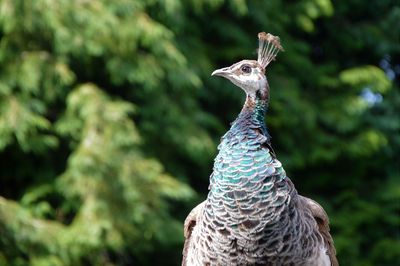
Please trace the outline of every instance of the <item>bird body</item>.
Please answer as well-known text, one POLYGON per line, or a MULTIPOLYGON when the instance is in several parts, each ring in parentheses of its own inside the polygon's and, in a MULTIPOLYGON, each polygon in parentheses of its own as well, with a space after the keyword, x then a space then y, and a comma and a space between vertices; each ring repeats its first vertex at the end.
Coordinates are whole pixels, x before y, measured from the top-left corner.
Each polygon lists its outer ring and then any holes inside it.
POLYGON ((219 152, 215 160, 213 172, 210 178, 209 194, 204 202, 192 210, 185 222, 185 235, 186 239, 182 265, 192 266, 211 265, 291 265, 325 266, 337 265, 332 239, 329 234, 328 220, 325 211, 315 202, 299 195, 273 152, 264 119, 269 100, 269 89, 264 69, 274 57, 267 51, 257 60, 244 60, 227 68, 220 69, 213 73, 227 78, 246 92, 246 101, 242 110, 230 129, 222 138, 218 148, 219 152))

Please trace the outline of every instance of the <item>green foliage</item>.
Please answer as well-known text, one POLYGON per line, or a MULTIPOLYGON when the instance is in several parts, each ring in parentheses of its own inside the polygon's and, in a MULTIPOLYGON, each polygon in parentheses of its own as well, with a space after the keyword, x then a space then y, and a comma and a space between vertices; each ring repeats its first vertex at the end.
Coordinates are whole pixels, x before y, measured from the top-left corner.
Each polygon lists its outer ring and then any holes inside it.
POLYGON ((0 163, 0 265, 179 265, 182 243, 182 221, 192 207, 204 197, 220 137, 240 110, 244 94, 226 81, 209 77, 213 69, 229 65, 243 58, 254 58, 258 32, 264 30, 280 36, 286 50, 267 72, 271 87, 271 104, 267 119, 276 153, 301 193, 319 200, 331 216, 332 230, 342 265, 395 265, 400 256, 399 211, 400 192, 398 158, 400 151, 400 130, 399 55, 399 31, 400 9, 391 1, 347 1, 311 0, 288 2, 277 0, 266 1, 178 0, 161 1, 153 0, 94 1, 0 0, 0 163))

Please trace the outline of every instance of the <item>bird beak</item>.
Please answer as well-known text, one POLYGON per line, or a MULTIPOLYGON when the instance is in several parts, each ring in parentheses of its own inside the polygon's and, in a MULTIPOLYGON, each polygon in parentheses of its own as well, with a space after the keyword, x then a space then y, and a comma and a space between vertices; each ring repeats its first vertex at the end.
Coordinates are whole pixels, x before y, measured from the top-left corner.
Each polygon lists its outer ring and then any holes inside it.
POLYGON ((225 78, 229 76, 231 73, 231 69, 229 67, 225 67, 225 68, 218 69, 212 72, 211 76, 218 76, 225 77, 225 78))

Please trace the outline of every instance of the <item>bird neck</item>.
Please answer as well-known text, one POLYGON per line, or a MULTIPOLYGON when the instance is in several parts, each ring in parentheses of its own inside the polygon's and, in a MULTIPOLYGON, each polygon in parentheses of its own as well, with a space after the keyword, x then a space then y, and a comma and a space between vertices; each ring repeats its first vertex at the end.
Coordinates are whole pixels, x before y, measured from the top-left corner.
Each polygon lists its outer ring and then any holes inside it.
POLYGON ((249 220, 255 221, 261 219, 260 223, 256 223, 257 228, 261 230, 276 223, 280 218, 280 214, 287 208, 281 207, 278 211, 276 206, 283 206, 290 198, 290 190, 285 182, 282 183, 286 176, 282 166, 279 161, 275 160, 273 153, 270 149, 268 133, 264 121, 264 117, 268 104, 268 91, 264 90, 252 94, 248 94, 243 109, 229 131, 223 136, 218 147, 219 151, 214 163, 214 169, 210 179, 208 201, 210 205, 210 212, 215 219, 222 218, 217 215, 226 213, 228 224, 233 231, 241 231, 236 226, 242 223, 249 231, 253 230, 253 225, 245 222, 249 220), (260 214, 258 206, 263 206, 260 214))
POLYGON ((257 91, 253 93, 246 93, 246 100, 242 109, 237 119, 234 124, 242 124, 246 125, 248 123, 243 123, 241 122, 250 120, 255 122, 261 126, 259 127, 265 127, 265 120, 264 118, 268 107, 269 99, 269 90, 267 84, 266 87, 257 91))

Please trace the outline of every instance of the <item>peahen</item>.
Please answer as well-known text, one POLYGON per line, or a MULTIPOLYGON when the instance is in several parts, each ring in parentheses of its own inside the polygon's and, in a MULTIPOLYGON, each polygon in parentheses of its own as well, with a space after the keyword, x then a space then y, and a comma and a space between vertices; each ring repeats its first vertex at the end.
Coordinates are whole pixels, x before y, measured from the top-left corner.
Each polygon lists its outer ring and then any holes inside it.
POLYGON ((282 48, 278 37, 263 32, 258 35, 259 41, 258 60, 243 60, 229 67, 216 70, 211 74, 226 78, 246 92, 246 101, 239 115, 221 141, 210 180, 209 193, 206 200, 193 209, 186 219, 184 227, 185 240, 182 265, 190 266, 211 265, 274 265, 334 266, 338 265, 332 238, 329 232, 328 218, 323 208, 316 202, 298 194, 272 149, 269 136, 264 119, 269 100, 269 87, 265 73, 266 68, 282 48))

